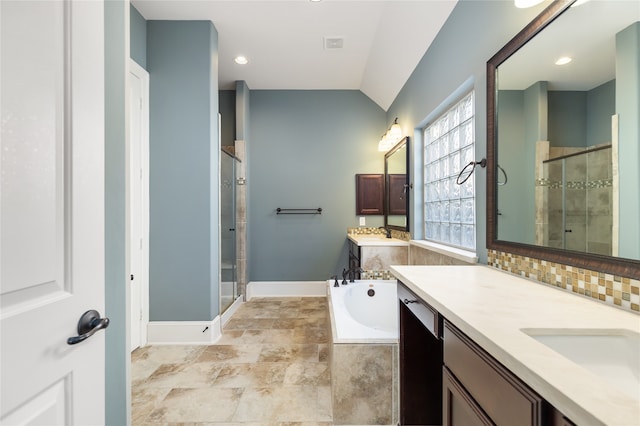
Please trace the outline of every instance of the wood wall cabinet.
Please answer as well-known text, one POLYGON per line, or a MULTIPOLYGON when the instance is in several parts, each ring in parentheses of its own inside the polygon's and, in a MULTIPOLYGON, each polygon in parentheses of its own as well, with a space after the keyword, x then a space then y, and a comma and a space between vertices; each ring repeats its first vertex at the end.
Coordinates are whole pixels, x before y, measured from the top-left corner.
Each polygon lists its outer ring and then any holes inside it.
POLYGON ((384 215, 384 174, 356 174, 356 215, 384 215))

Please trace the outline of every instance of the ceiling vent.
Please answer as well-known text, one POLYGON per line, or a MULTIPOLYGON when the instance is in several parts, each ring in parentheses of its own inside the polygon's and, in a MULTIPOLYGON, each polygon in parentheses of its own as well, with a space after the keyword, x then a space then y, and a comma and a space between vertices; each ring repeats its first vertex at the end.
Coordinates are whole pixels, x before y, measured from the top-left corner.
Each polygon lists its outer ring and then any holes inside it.
POLYGON ((341 37, 325 37, 324 40, 324 48, 327 49, 342 49, 344 45, 344 39, 341 37))

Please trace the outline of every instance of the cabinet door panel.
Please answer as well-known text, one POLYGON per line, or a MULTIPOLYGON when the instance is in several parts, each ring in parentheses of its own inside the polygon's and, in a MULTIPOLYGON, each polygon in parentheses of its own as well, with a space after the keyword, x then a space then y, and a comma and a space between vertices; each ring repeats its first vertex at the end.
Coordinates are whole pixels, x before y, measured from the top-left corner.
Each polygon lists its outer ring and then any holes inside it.
POLYGON ((489 426, 494 424, 462 386, 450 373, 445 366, 443 369, 443 426, 489 426))
POLYGON ((497 424, 513 426, 532 426, 542 424, 542 409, 544 401, 514 375, 455 327, 449 323, 445 322, 444 333, 444 363, 458 380, 483 409, 497 424))
POLYGON ((356 174, 356 215, 383 215, 384 213, 383 201, 384 193, 384 174, 356 174))

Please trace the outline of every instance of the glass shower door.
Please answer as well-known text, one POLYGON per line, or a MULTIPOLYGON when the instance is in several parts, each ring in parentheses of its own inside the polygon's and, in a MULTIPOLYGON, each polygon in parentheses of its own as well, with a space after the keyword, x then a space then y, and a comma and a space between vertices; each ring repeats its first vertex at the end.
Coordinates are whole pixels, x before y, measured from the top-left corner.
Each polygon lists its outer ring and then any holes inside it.
POLYGON ((220 251, 220 313, 222 313, 234 302, 237 297, 236 266, 236 249, 235 216, 236 212, 235 203, 235 157, 223 150, 221 155, 220 176, 220 221, 221 225, 220 234, 221 238, 220 251))

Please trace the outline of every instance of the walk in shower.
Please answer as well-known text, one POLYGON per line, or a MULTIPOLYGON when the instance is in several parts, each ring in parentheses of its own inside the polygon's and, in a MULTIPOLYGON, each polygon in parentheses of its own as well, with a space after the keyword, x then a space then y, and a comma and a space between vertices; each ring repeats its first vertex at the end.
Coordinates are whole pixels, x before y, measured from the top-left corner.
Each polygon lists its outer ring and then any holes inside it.
POLYGON ((543 245, 551 247, 611 256, 616 250, 612 236, 614 223, 614 204, 613 200, 614 186, 611 145, 606 145, 543 161, 543 195, 542 200, 545 220, 543 245))
POLYGON ((220 294, 219 298, 220 302, 220 313, 222 314, 238 298, 236 255, 236 196, 235 192, 236 170, 236 163, 239 161, 234 154, 232 149, 228 149, 228 147, 223 147, 220 162, 220 294))

